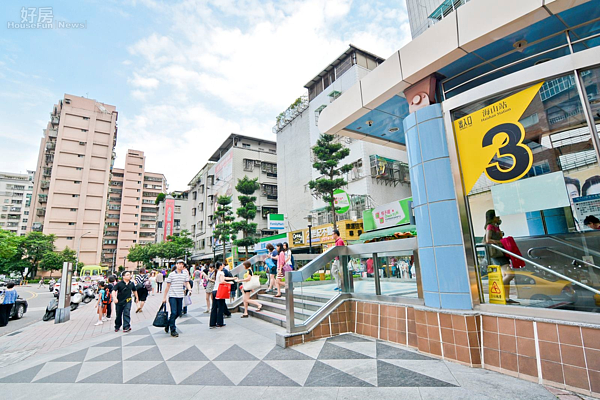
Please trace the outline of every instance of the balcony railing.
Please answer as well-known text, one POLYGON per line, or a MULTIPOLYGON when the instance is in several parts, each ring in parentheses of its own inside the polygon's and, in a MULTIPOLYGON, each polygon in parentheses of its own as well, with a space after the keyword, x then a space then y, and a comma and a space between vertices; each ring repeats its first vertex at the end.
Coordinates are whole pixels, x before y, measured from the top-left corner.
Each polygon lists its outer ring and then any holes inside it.
POLYGON ((45 216, 46 212, 46 208, 38 208, 36 212, 37 216, 45 216))
POLYGON ((50 177, 52 173, 52 168, 50 167, 44 167, 43 170, 43 176, 45 176, 50 177))
POLYGON ((41 232, 43 229, 43 224, 37 222, 32 224, 32 231, 39 232, 41 232))
POLYGON ((47 198, 48 196, 44 194, 39 194, 39 202, 41 203, 45 203, 47 202, 47 198))
POLYGON ((56 146, 56 143, 54 142, 47 142, 46 145, 46 150, 53 151, 51 150, 55 150, 56 146))
POLYGON ((40 187, 43 189, 48 189, 50 184, 50 181, 46 180, 42 180, 40 183, 40 187))

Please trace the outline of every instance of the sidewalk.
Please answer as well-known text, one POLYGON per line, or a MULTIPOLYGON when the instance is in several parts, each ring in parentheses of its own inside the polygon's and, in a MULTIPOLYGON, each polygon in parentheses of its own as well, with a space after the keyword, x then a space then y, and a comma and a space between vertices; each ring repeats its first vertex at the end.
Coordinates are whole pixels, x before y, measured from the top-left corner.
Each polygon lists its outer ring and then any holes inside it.
MULTIPOLYGON (((200 304, 194 304, 187 315, 178 321, 180 338, 173 338, 162 329, 151 326, 150 311, 156 309, 160 301, 154 296, 146 313, 135 322, 131 333, 116 333, 106 327, 88 332, 83 322, 73 321, 73 327, 80 327, 76 334, 68 330, 54 329, 49 339, 39 338, 38 343, 52 343, 53 351, 48 346, 27 358, 0 369, 0 391, 6 399, 47 399, 82 396, 88 399, 98 399, 117 394, 120 399, 148 400, 169 398, 186 399, 281 399, 368 399, 557 399, 542 386, 482 369, 474 369, 428 357, 401 346, 352 334, 316 341, 285 349, 275 346, 275 333, 284 329, 254 318, 242 319, 238 313, 226 320, 226 328, 208 329, 208 315, 200 304)), ((46 326, 37 324, 28 328, 41 336, 46 326)), ((28 337, 36 337, 35 333, 23 332, 28 337)))

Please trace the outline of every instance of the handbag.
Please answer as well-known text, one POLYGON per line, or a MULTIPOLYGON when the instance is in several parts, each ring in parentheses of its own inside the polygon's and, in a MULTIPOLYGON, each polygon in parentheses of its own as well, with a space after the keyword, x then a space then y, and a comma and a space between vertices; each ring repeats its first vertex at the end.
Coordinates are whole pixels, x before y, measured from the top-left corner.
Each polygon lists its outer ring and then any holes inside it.
POLYGON ((259 288, 260 286, 260 276, 258 275, 252 275, 250 280, 248 282, 244 282, 243 286, 243 290, 254 290, 259 288))
POLYGON ((163 303, 161 307, 159 309, 157 313, 153 322, 153 326, 163 328, 169 326, 168 313, 166 310, 166 303, 163 303))
POLYGON ((289 271, 293 271, 293 269, 291 265, 287 264, 285 264, 282 268, 284 274, 289 271))
POLYGON ((231 288, 229 284, 225 284, 223 283, 219 285, 215 298, 218 299, 229 299, 230 297, 230 292, 231 288))
POLYGON ((192 302, 191 295, 188 295, 184 297, 184 304, 186 307, 192 304, 192 302))

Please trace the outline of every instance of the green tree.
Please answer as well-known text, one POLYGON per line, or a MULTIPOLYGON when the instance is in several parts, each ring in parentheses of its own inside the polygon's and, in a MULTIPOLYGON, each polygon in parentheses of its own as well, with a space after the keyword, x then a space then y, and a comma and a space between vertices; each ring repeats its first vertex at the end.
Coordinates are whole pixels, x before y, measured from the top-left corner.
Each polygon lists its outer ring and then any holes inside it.
POLYGON ((353 169, 351 164, 347 164, 339 166, 340 161, 349 156, 350 150, 341 144, 335 142, 335 135, 325 134, 321 134, 316 144, 312 149, 315 159, 313 164, 313 168, 320 172, 322 176, 315 180, 309 181, 309 186, 315 196, 322 199, 327 205, 326 209, 332 213, 333 228, 337 230, 334 199, 334 191, 347 185, 347 181, 341 175, 349 172, 353 169))
POLYGON ((9 231, 3 230, 0 229, 0 273, 10 275, 11 273, 18 272, 23 276, 24 270, 31 265, 23 258, 23 252, 22 243, 25 237, 15 235, 15 234, 9 231))
POLYGON ((194 242, 189 231, 184 229, 178 235, 168 236, 167 239, 169 242, 173 243, 178 253, 176 257, 180 258, 184 258, 191 255, 191 250, 194 246, 194 242))
POLYGON ((261 187, 258 182, 258 178, 251 179, 246 176, 242 179, 239 179, 235 189, 241 194, 238 199, 242 205, 236 211, 237 216, 243 220, 233 223, 232 227, 235 232, 242 231, 243 237, 234 241, 234 244, 238 246, 245 247, 245 253, 247 259, 248 257, 248 248, 259 242, 259 239, 254 236, 256 234, 257 224, 249 221, 255 220, 257 209, 255 203, 257 199, 255 196, 251 196, 261 187))
POLYGON ((77 265, 77 256, 76 251, 67 247, 59 252, 51 251, 45 252, 39 263, 39 267, 44 270, 52 272, 58 270, 58 271, 62 270, 63 264, 64 262, 68 262, 75 266, 76 271, 80 270, 84 265, 84 263, 80 262, 77 265))
POLYGON ((218 206, 215 212, 217 223, 213 231, 214 237, 223 245, 223 262, 226 262, 226 244, 237 237, 236 232, 232 227, 232 223, 235 219, 233 215, 232 208, 230 205, 232 201, 231 196, 218 196, 217 202, 218 206))
POLYGON ((31 232, 25 236, 20 245, 20 250, 23 256, 29 263, 29 271, 27 275, 34 278, 36 276, 39 263, 47 252, 54 251, 54 245, 55 235, 46 235, 40 232, 31 232))
POLYGON ((19 247, 20 241, 17 235, 9 231, 0 229, 0 259, 11 259, 18 254, 19 247))
POLYGON ((166 196, 166 194, 164 193, 159 193, 156 198, 155 201, 155 205, 157 205, 161 202, 165 200, 166 196))

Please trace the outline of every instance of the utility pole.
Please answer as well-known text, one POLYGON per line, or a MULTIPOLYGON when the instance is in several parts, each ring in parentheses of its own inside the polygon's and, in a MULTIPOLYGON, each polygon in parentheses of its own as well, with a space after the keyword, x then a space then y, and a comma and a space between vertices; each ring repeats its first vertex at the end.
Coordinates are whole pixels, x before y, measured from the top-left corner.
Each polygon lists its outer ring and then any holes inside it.
POLYGON ((92 232, 88 231, 80 236, 79 239, 77 253, 77 262, 75 266, 75 272, 77 272, 78 266, 79 265, 80 253, 81 241, 84 236, 91 233, 92 232))

